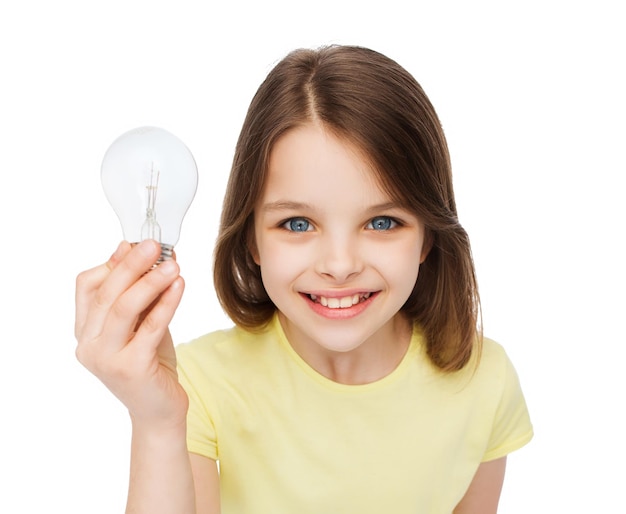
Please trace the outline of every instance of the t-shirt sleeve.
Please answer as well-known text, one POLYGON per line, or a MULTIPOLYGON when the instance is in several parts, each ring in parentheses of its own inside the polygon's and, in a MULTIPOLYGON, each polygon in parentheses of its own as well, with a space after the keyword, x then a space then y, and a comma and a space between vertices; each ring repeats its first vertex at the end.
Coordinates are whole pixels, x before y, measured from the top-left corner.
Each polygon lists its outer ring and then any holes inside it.
POLYGON ((218 456, 217 440, 214 417, 216 410, 211 404, 211 396, 205 380, 206 370, 202 370, 199 365, 198 359, 193 350, 193 343, 179 345, 176 349, 178 377, 189 398, 189 407, 187 417, 187 443, 188 451, 216 460, 218 456))
POLYGON ((501 458, 527 444, 533 438, 533 429, 525 399, 523 395, 518 376, 509 358, 502 349, 503 362, 501 367, 502 379, 501 396, 495 412, 491 436, 486 451, 482 460, 484 462, 501 458))

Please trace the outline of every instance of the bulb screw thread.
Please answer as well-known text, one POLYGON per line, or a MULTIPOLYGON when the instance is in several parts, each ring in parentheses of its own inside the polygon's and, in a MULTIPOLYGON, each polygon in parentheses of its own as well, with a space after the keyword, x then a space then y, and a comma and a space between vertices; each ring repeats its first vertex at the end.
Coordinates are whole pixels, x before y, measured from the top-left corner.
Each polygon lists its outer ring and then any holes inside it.
POLYGON ((156 265, 157 265, 166 260, 171 260, 173 257, 173 250, 174 246, 168 244, 160 243, 161 249, 161 253, 158 260, 157 261, 156 265))
MULTIPOLYGON (((156 268, 158 265, 164 261, 173 259, 173 250, 175 246, 163 243, 159 243, 161 248, 161 253, 156 263, 150 268, 152 269, 156 268)), ((140 243, 132 243, 133 246, 140 243)))

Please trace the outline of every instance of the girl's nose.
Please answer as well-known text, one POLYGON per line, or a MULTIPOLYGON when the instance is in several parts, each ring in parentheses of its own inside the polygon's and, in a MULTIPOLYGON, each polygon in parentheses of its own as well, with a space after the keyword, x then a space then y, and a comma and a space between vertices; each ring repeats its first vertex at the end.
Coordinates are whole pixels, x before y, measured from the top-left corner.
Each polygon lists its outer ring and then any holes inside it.
POLYGON ((337 282, 345 282, 362 271, 363 267, 363 263, 357 242, 346 236, 324 237, 320 242, 319 252, 316 262, 316 270, 319 274, 332 279, 337 282))

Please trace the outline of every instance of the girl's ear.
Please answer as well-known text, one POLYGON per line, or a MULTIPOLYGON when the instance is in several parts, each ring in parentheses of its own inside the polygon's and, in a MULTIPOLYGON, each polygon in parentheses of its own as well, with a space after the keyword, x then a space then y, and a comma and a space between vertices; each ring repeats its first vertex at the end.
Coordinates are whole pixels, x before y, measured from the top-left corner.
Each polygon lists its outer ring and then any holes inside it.
POLYGON ((426 259, 429 253, 433 246, 434 242, 434 234, 428 229, 426 229, 420 257, 420 264, 422 264, 426 259))

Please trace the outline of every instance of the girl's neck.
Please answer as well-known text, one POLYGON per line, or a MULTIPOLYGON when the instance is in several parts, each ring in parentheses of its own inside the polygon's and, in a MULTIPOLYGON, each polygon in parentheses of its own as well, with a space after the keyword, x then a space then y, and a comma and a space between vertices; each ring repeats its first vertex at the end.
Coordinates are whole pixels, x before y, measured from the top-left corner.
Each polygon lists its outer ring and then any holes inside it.
POLYGON ((393 317, 384 328, 352 350, 343 352, 329 350, 318 344, 304 335, 298 332, 297 328, 293 327, 287 318, 279 312, 278 318, 289 343, 296 353, 312 368, 323 376, 337 383, 349 385, 361 385, 375 382, 391 374, 398 366, 406 354, 412 337, 412 325, 403 315, 399 314, 393 317))

